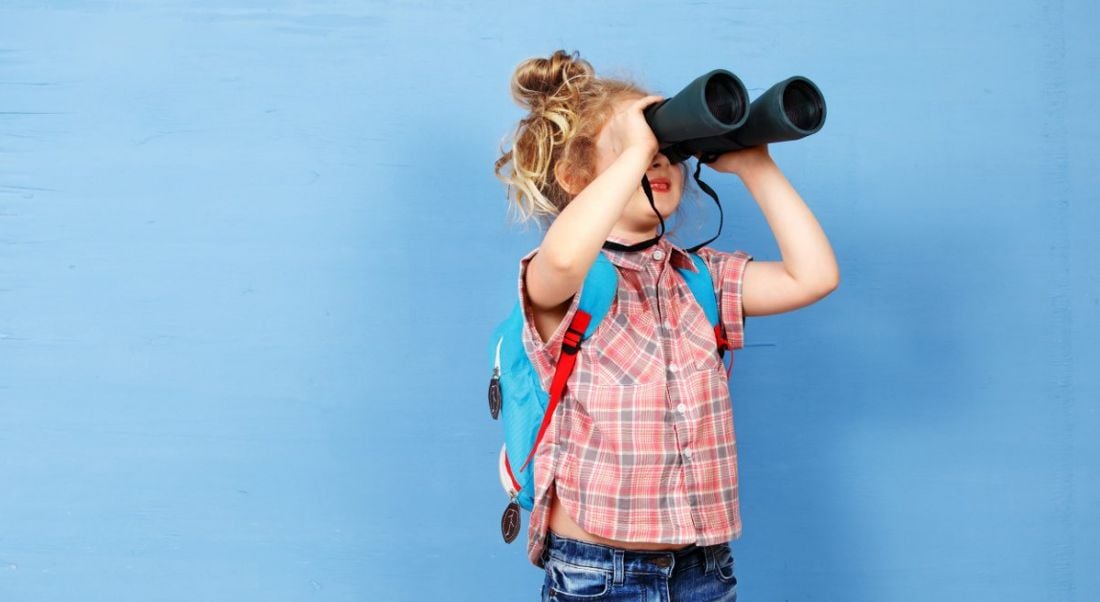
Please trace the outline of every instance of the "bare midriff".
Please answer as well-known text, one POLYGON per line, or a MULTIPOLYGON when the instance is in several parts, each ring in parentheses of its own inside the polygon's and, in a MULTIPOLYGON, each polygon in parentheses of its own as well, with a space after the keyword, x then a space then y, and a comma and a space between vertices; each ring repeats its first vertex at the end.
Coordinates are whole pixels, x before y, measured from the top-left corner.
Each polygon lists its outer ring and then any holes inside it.
POLYGON ((552 494, 551 499, 550 522, 549 528, 556 534, 565 537, 595 543, 599 543, 625 549, 644 550, 671 550, 681 548, 691 544, 681 543, 677 544, 624 541, 611 539, 589 533, 580 527, 567 512, 556 495, 552 494))

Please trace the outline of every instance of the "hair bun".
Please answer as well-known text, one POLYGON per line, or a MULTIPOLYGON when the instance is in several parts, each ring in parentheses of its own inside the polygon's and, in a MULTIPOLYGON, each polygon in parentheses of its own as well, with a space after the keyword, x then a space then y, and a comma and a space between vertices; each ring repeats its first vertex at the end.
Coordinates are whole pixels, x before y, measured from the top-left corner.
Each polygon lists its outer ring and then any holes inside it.
POLYGON ((576 96, 579 92, 595 75, 594 69, 588 61, 580 58, 578 52, 568 53, 563 50, 557 50, 548 58, 533 58, 525 60, 518 65, 511 81, 511 93, 515 101, 522 107, 534 113, 540 112, 547 106, 556 101, 563 101, 576 96))

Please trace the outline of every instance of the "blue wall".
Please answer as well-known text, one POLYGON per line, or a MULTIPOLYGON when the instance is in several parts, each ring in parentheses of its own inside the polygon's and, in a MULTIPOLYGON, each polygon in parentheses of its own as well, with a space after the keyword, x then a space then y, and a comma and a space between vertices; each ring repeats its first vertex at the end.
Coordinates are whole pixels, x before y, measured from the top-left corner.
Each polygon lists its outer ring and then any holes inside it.
MULTIPOLYGON (((1098 197, 1100 10, 1094 2, 821 2, 545 4, 450 2, 73 2, 5 2, 0 8, 0 600, 534 600, 543 575, 524 558, 525 536, 505 546, 497 528, 505 498, 495 473, 500 430, 486 412, 484 341, 514 301, 518 257, 539 243, 539 233, 507 224, 503 188, 491 174, 499 143, 522 114, 507 95, 511 71, 524 57, 575 48, 605 73, 626 72, 667 96, 707 69, 729 68, 756 94, 793 73, 813 78, 828 98, 828 122, 818 135, 770 150, 826 230, 841 265, 842 286, 825 300, 797 312, 749 319, 746 348, 737 354, 732 386, 739 443, 744 536, 732 544, 745 600, 1100 600, 1100 486, 1098 197)), ((711 173, 727 212, 719 249, 746 248, 762 261, 781 259, 767 223, 737 177, 711 173)), ((700 243, 718 227, 714 207, 703 203, 677 242, 700 243)))

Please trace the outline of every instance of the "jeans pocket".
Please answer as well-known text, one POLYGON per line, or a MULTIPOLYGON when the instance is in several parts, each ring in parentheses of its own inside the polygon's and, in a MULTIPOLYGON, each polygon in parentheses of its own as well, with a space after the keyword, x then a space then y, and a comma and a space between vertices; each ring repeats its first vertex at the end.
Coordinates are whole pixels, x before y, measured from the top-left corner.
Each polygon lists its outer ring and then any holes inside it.
POLYGON ((716 574, 719 581, 732 585, 736 585, 737 580, 734 574, 735 570, 735 561, 729 544, 719 544, 714 547, 714 554, 716 574))
POLYGON ((566 562, 552 556, 545 562, 546 578, 545 586, 550 600, 573 601, 596 600, 609 594, 612 575, 610 571, 591 567, 587 567, 566 562))

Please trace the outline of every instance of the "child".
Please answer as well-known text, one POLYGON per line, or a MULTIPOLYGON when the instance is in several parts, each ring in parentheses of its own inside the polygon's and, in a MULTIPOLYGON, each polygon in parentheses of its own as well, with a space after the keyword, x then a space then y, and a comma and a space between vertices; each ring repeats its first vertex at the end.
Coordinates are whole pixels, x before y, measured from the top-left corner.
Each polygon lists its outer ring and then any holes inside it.
MULTIPOLYGON (((518 284, 526 322, 524 345, 548 390, 565 332, 577 308, 577 293, 598 253, 605 253, 620 275, 616 298, 600 326, 582 346, 562 400, 534 459, 535 490, 528 534, 528 559, 545 571, 542 600, 736 600, 736 580, 729 541, 741 535, 734 425, 726 371, 716 349, 715 332, 676 267, 696 270, 689 254, 663 236, 657 226, 677 212, 687 177, 687 161, 671 166, 641 112, 660 98, 623 79, 597 78, 589 62, 559 50, 550 57, 525 60, 515 71, 510 89, 516 101, 531 111, 518 126, 512 148, 497 160, 495 174, 507 184, 523 217, 550 224, 539 247, 521 259, 518 284), (640 182, 647 175, 655 201, 652 206, 640 182)), ((813 215, 762 146, 725 153, 708 166, 716 171, 737 174, 761 208, 778 242, 783 261, 757 263, 746 251, 725 252, 703 246, 696 252, 707 264, 718 298, 722 329, 731 349, 743 348, 744 317, 789 311, 814 303, 836 288, 840 279, 832 249, 813 215)))

